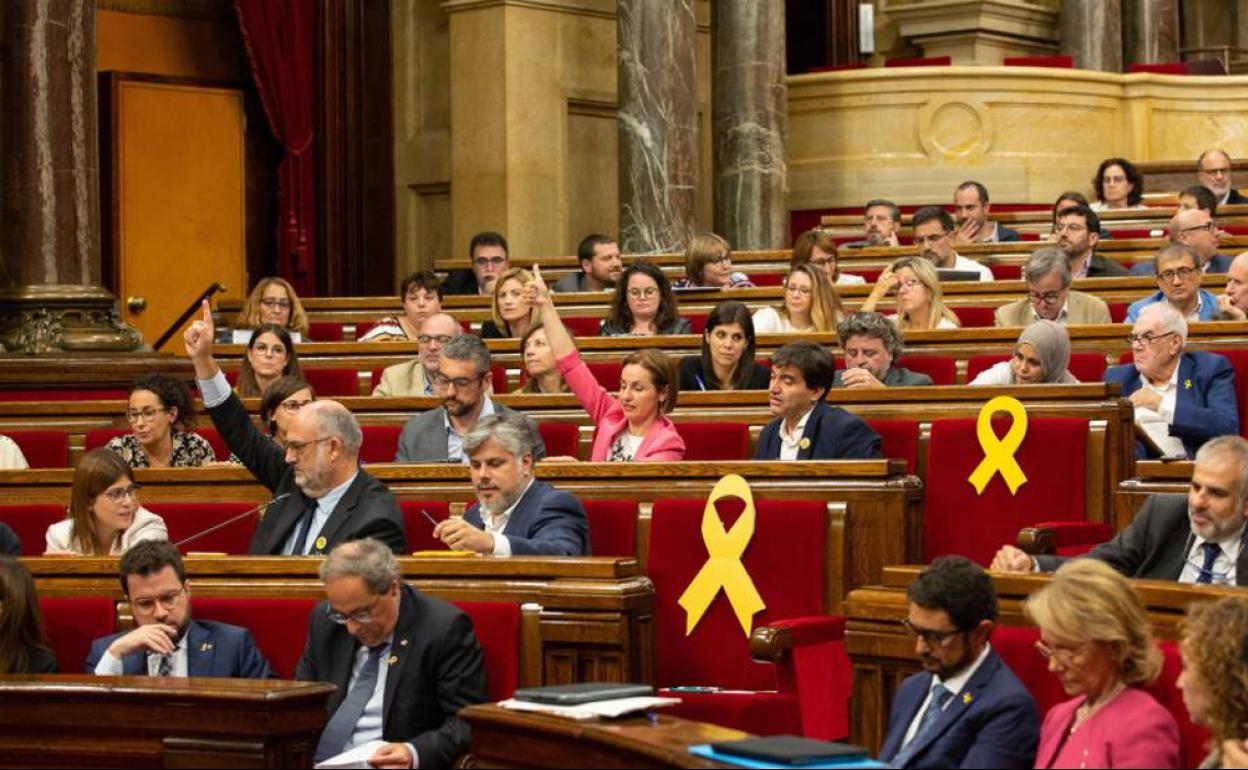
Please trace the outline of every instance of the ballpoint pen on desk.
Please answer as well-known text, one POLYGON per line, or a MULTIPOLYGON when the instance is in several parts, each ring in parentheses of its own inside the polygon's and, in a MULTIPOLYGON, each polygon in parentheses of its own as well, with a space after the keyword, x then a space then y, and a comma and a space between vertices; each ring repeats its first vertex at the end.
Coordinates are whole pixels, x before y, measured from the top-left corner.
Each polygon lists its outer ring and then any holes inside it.
POLYGON ((439 523, 439 522, 432 517, 423 507, 420 511, 421 515, 436 529, 439 523))

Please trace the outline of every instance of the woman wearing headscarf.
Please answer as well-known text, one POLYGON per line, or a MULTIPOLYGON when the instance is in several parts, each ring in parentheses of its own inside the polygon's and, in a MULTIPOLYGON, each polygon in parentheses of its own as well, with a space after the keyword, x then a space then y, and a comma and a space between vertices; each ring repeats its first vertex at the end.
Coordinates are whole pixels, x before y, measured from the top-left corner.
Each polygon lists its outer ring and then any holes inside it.
POLYGON ((1020 336, 1012 359, 997 364, 979 374, 970 385, 977 386, 1044 384, 1074 384, 1079 382, 1069 371, 1071 344, 1066 326, 1047 320, 1039 320, 1027 327, 1020 336))

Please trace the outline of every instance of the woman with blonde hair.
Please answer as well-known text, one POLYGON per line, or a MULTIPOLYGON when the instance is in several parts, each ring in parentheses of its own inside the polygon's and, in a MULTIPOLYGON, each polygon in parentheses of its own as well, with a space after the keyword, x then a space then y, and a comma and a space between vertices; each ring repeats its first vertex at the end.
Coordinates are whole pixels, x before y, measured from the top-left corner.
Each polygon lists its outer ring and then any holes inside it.
POLYGON ((537 309, 531 306, 525 295, 525 287, 534 278, 530 271, 520 268, 511 268, 503 273, 494 284, 492 307, 492 320, 487 321, 481 326, 481 339, 503 339, 524 337, 530 328, 540 322, 540 315, 537 309))
POLYGON ((306 341, 309 331, 309 322, 306 312, 293 287, 285 279, 278 277, 266 277, 257 282, 237 315, 230 341, 236 344, 245 344, 253 331, 265 324, 274 324, 288 331, 296 341, 306 341))
POLYGON ((528 331, 521 340, 520 348, 525 379, 525 384, 513 392, 516 394, 568 393, 570 389, 560 372, 543 323, 539 322, 528 331))
POLYGON ((860 308, 860 312, 875 312, 877 306, 891 291, 896 290, 897 315, 889 316, 902 331, 960 328, 958 317, 943 303, 943 295, 938 275, 932 263, 922 257, 905 257, 896 262, 882 273, 871 293, 860 308))
POLYGON ((766 307, 759 310, 753 316, 754 331, 758 334, 778 333, 835 332, 845 314, 837 290, 813 263, 808 262, 794 267, 786 278, 784 300, 780 307, 766 307))
POLYGON ((1068 562, 1058 570, 1048 585, 1032 595, 1023 606, 1027 615, 1041 630, 1036 647, 1071 699, 1051 708, 1042 725, 1035 767, 1174 768, 1181 766, 1179 731, 1173 716, 1143 688, 1155 681, 1162 668, 1162 656, 1155 643, 1145 607, 1127 580, 1102 561, 1084 558, 1068 562))
POLYGON ((95 556, 120 555, 134 543, 144 540, 162 540, 168 538, 166 525, 160 517, 142 507, 137 499, 139 489, 129 465, 115 453, 105 448, 98 448, 85 454, 76 469, 66 519, 49 526, 46 535, 45 555, 76 555, 95 556))
POLYGON ((1200 768, 1219 768, 1223 766, 1221 745, 1229 741, 1240 743, 1248 738, 1248 687, 1243 676, 1244 665, 1241 659, 1242 640, 1248 631, 1248 600, 1236 597, 1228 597, 1212 603, 1191 603, 1181 627, 1180 649, 1184 668, 1177 682, 1192 722, 1207 727, 1211 733, 1210 753, 1201 764, 1200 768))
POLYGON ((686 277, 672 284, 674 289, 712 288, 722 290, 753 287, 747 276, 732 270, 731 247, 725 239, 715 233, 707 232, 699 232, 694 235, 685 251, 686 277))

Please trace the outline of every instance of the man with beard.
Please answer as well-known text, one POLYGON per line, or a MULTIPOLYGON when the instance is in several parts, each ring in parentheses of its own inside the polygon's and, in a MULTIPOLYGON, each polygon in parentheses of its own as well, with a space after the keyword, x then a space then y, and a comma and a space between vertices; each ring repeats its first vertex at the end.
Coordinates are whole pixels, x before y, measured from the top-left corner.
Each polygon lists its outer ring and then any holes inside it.
POLYGON ((939 557, 908 588, 909 612, 903 624, 915 640, 915 652, 925 672, 908 677, 897 690, 891 712, 888 734, 879 758, 894 768, 946 768, 967 767, 1032 768, 1038 740, 1039 720, 1036 705, 1028 690, 988 644, 997 619, 997 598, 991 579, 981 568, 961 556, 939 557))
POLYGON ((448 519, 437 526, 433 534, 451 549, 495 556, 578 556, 590 554, 587 516, 580 502, 573 496, 534 478, 531 440, 526 418, 513 413, 493 415, 482 420, 464 439, 464 451, 468 454, 472 483, 478 502, 459 519, 448 519))
POLYGON ((1248 203, 1248 197, 1243 196, 1234 186, 1231 159, 1225 151, 1216 148, 1204 151, 1198 159, 1197 174, 1199 183, 1213 193, 1219 205, 1236 205, 1248 203))
POLYGON ((838 338, 845 355, 845 369, 836 372, 833 382, 833 388, 863 389, 870 388, 928 386, 934 384, 931 377, 895 365, 903 352, 903 337, 896 325, 879 313, 853 313, 838 325, 838 338))
POLYGON ((186 348, 195 370, 204 405, 224 441, 249 471, 281 501, 272 505, 258 525, 249 548, 250 555, 323 555, 339 543, 367 537, 378 538, 400 554, 407 549, 403 521, 396 499, 384 485, 358 466, 363 434, 355 418, 343 405, 331 400, 317 400, 300 409, 288 422, 284 449, 265 436, 253 424, 243 404, 233 392, 212 355, 213 323, 208 301, 203 302, 203 319, 192 324, 184 334, 186 348))
MULTIPOLYGON (((399 439, 395 462, 414 463, 469 463, 464 448, 465 437, 483 419, 495 414, 516 414, 502 404, 495 404, 488 394, 488 381, 491 371, 490 352, 481 338, 470 335, 458 335, 445 342, 440 355, 438 370, 433 376, 434 389, 442 396, 443 406, 412 417, 404 427, 399 439)), ((527 417, 521 417, 528 424, 535 461, 546 458, 546 448, 536 424, 527 417)))
POLYGON ((1101 239, 1101 224, 1098 216, 1090 207, 1083 205, 1075 205, 1057 209, 1055 216, 1052 240, 1066 255, 1070 263, 1072 279, 1108 277, 1126 277, 1130 272, 1120 264, 1096 254, 1095 249, 1101 239))
MULTIPOLYGON (((1130 525, 1112 540, 1093 548, 1086 557, 1102 560, 1122 574, 1132 578, 1175 581, 1188 584, 1248 585, 1248 549, 1243 548, 1248 514, 1248 489, 1244 482, 1248 466, 1248 442, 1238 436, 1223 436, 1205 443, 1197 453, 1188 494, 1151 494, 1130 525)), ((1012 546, 1005 546, 997 554, 991 567, 995 572, 1054 572, 1066 559, 1054 556, 1031 556, 1012 546)))
POLYGON ((902 223, 902 215, 899 207, 891 201, 883 199, 873 199, 866 204, 864 212, 864 220, 865 240, 844 244, 844 248, 896 247, 900 245, 898 236, 902 223))
POLYGON ((928 206, 917 211, 912 219, 914 242, 920 256, 933 263, 938 270, 978 273, 980 281, 993 281, 994 277, 990 269, 986 266, 957 254, 955 247, 955 223, 953 217, 942 208, 935 206, 928 206))
POLYGON ((614 289, 623 272, 623 265, 619 247, 615 240, 608 236, 599 234, 592 234, 583 239, 578 247, 578 257, 581 271, 564 277, 555 283, 551 290, 555 292, 596 292, 614 289))
POLYGON ((85 664, 85 672, 108 676, 145 676, 259 678, 275 678, 274 674, 247 629, 222 623, 191 620, 191 591, 183 562, 176 548, 166 540, 137 542, 120 559, 120 583, 133 612, 136 628, 130 632, 114 634, 94 641, 85 664))

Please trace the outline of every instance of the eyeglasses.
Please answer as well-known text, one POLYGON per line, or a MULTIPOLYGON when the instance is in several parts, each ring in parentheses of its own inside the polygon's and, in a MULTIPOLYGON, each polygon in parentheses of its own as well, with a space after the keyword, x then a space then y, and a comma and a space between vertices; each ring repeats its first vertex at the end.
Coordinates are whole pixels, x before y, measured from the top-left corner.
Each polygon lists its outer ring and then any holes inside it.
POLYGON ((897 286, 900 288, 909 290, 917 288, 923 285, 920 280, 911 278, 899 281, 897 286))
POLYGON ((963 631, 957 629, 946 631, 940 631, 920 628, 912 624, 909 619, 904 619, 900 622, 906 630, 913 636, 922 639, 927 646, 932 647, 938 647, 942 645, 949 639, 964 633, 963 631))
POLYGON ((137 484, 131 484, 125 487, 107 489, 102 494, 112 502, 119 505, 127 497, 136 500, 142 487, 137 484))
POLYGON ((1057 291, 1051 291, 1043 293, 1038 293, 1033 291, 1029 291, 1029 300, 1033 303, 1055 304, 1062 296, 1063 292, 1057 291))
POLYGON ((1207 169, 1201 169, 1201 173, 1207 175, 1215 177, 1222 176, 1229 176, 1231 172, 1231 167, 1219 167, 1221 168, 1207 169))
POLYGON ((260 356, 273 357, 278 357, 285 356, 288 352, 283 344, 275 344, 271 346, 264 343, 258 343, 251 349, 254 353, 260 356))
POLYGON ((312 399, 300 400, 291 399, 281 402, 279 405, 286 413, 291 414, 295 413, 312 402, 312 399))
POLYGON ((171 611, 177 607, 185 592, 185 585, 174 591, 168 592, 158 597, 152 598, 139 598, 131 600, 132 609, 145 614, 153 613, 158 604, 167 611, 171 611))
POLYGON ((286 299, 267 298, 260 300, 260 304, 267 309, 290 309, 292 305, 291 301, 286 299))
POLYGON ((1149 347, 1155 342, 1169 336, 1176 334, 1176 332, 1166 332, 1166 333, 1155 335, 1151 333, 1146 333, 1141 335, 1131 334, 1127 336, 1127 340, 1130 346, 1134 347, 1139 346, 1149 347))
POLYGON ((288 455, 293 453, 296 459, 300 458, 308 447, 328 440, 332 437, 323 437, 305 442, 294 442, 288 441, 286 445, 286 450, 288 455))
POLYGON ((1058 647, 1051 647, 1038 639, 1035 643, 1035 648, 1040 655, 1047 660, 1051 659, 1055 659, 1062 665, 1067 667, 1071 665, 1075 658, 1080 657, 1086 647, 1087 642, 1080 644, 1074 648, 1058 647))
POLYGON ((465 389, 473 385, 480 383, 484 378, 484 374, 478 375, 474 377, 467 377, 449 378, 440 372, 433 374, 433 381, 434 385, 440 388, 445 388, 453 384, 458 389, 465 389))
POLYGON ((1104 184, 1120 184, 1128 181, 1128 177, 1121 175, 1108 175, 1101 177, 1104 184))
POLYGON ((151 407, 140 410, 127 410, 125 416, 129 423, 135 424, 141 421, 152 421, 157 415, 168 411, 168 408, 149 408, 151 407))
POLYGON ((786 287, 786 291, 789 293, 804 297, 812 296, 813 292, 812 288, 794 284, 786 287))
POLYGON ((1172 282, 1177 278, 1182 282, 1186 282, 1195 275, 1199 274, 1198 270, 1191 268, 1180 268, 1166 271, 1157 274, 1161 281, 1168 283, 1172 282))
POLYGON ((1060 235, 1064 233, 1077 234, 1081 232, 1085 232, 1089 229, 1086 225, 1076 224, 1058 224, 1053 227, 1053 232, 1060 235))
POLYGON ((417 337, 417 342, 421 345, 427 345, 431 342, 436 342, 440 345, 444 345, 451 339, 453 335, 428 335, 422 334, 417 337))
POLYGON ((823 257, 821 258, 811 258, 808 263, 813 266, 823 268, 837 263, 837 257, 823 257))
POLYGON ((1213 222, 1209 222, 1204 224, 1181 229, 1179 235, 1197 231, 1213 231, 1215 227, 1213 222))
POLYGON ((708 259, 705 264, 718 265, 725 263, 731 264, 731 259, 730 255, 725 254, 715 256, 708 259))
POLYGON ((920 236, 914 236, 914 244, 920 246, 933 245, 945 239, 948 235, 948 232, 936 235, 920 236))
POLYGON ((636 299, 649 299, 658 295, 659 291, 658 287, 645 287, 647 288, 633 289, 629 289, 628 292, 629 297, 636 299))
POLYGON ((489 267, 500 268, 507 263, 507 257, 477 257, 472 260, 474 265, 479 268, 484 268, 489 267))
POLYGON ((326 608, 327 614, 330 620, 335 623, 340 625, 344 625, 349 622, 353 622, 359 625, 367 625, 373 621, 373 612, 384 597, 385 596, 379 596, 367 607, 348 614, 344 614, 334 610, 328 606, 326 608))

